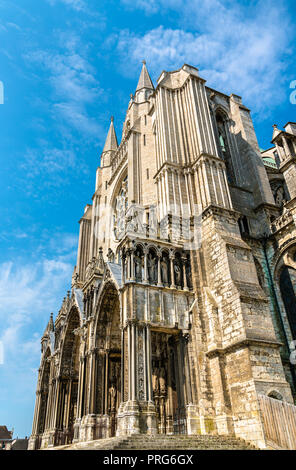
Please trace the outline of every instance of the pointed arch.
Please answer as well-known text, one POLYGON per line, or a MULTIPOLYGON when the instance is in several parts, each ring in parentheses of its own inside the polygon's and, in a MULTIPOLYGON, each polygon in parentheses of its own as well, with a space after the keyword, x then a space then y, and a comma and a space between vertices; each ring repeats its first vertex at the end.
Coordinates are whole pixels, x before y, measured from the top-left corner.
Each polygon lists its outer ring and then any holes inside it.
MULTIPOLYGON (((121 352, 122 348, 120 302, 118 290, 112 281, 108 281, 103 287, 96 310, 95 341, 96 352, 95 367, 94 413, 107 417, 111 436, 115 435, 117 419, 117 413, 121 399, 121 385, 122 381, 121 366, 121 352)), ((98 422, 98 435, 103 436, 105 432, 105 427, 106 423, 103 418, 102 423, 98 422)))

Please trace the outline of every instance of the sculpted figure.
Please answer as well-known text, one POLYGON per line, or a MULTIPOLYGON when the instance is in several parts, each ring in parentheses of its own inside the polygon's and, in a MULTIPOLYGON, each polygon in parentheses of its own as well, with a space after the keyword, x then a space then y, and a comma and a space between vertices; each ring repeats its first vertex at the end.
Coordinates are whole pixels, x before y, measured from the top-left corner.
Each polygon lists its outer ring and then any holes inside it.
POLYGON ((159 387, 158 381, 157 370, 156 368, 153 368, 152 379, 152 383, 153 393, 156 397, 158 395, 159 387))
POLYGON ((163 257, 161 260, 161 275, 163 284, 168 284, 168 269, 166 260, 163 257))
POLYGON ((134 262, 135 260, 135 276, 137 281, 141 281, 142 279, 142 259, 138 250, 135 255, 134 262))
POLYGON ((190 262, 187 262, 186 265, 185 270, 186 268, 186 272, 187 286, 190 287, 191 287, 192 283, 191 282, 191 269, 190 262))
POLYGON ((162 396, 166 395, 166 384, 165 371, 164 367, 161 367, 160 370, 159 383, 160 395, 162 396))
POLYGON ((148 271, 149 281, 152 282, 156 282, 156 259, 151 255, 153 254, 149 253, 147 261, 148 271))
POLYGON ((175 283, 177 286, 181 285, 181 270, 179 265, 176 261, 174 264, 175 281, 175 283))
POLYGON ((278 205, 280 208, 284 203, 285 202, 284 195, 284 189, 281 185, 277 190, 276 192, 276 196, 275 201, 277 206, 278 205))

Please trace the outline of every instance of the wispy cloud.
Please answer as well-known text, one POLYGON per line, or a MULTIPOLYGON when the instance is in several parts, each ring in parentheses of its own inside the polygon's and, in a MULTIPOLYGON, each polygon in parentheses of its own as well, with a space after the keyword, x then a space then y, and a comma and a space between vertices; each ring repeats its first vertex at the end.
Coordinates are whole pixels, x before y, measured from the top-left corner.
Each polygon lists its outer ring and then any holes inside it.
POLYGON ((85 49, 86 47, 74 33, 59 33, 59 41, 61 45, 59 50, 39 50, 27 53, 25 57, 28 62, 35 64, 43 68, 48 75, 47 79, 51 86, 51 97, 53 104, 50 109, 53 118, 58 120, 62 119, 67 124, 83 135, 89 138, 97 137, 102 131, 100 124, 93 118, 89 118, 88 106, 94 105, 102 95, 102 90, 96 77, 96 70, 87 59, 85 49))
POLYGON ((70 7, 79 12, 87 10, 86 9, 86 4, 84 0, 47 0, 49 4, 54 5, 58 4, 59 3, 65 4, 65 5, 70 7))
POLYGON ((161 2, 154 0, 146 1, 148 0, 134 0, 136 1, 128 0, 121 0, 122 5, 130 9, 136 9, 134 8, 140 9, 144 11, 148 14, 153 14, 159 11, 160 6, 161 2))
POLYGON ((66 286, 69 287, 73 265, 57 257, 50 259, 46 259, 34 264, 28 262, 22 265, 10 261, 0 265, 0 296, 1 302, 0 311, 1 333, 0 338, 4 351, 4 363, 1 367, 11 367, 17 370, 20 366, 28 368, 39 363, 40 338, 48 320, 50 312, 57 310, 63 292, 66 286), (19 362, 20 356, 23 360, 19 362))
POLYGON ((47 200, 51 196, 43 189, 52 190, 60 190, 62 194, 71 183, 72 185, 74 180, 79 180, 82 185, 84 182, 84 178, 89 176, 89 169, 86 163, 74 149, 50 147, 50 143, 41 141, 37 148, 28 148, 24 154, 20 166, 21 172, 17 178, 18 184, 23 184, 23 191, 28 195, 36 197, 40 200, 47 200))
MULTIPOLYGON (((178 0, 150 2, 150 12, 170 9, 182 13, 179 19, 179 28, 167 28, 160 26, 147 31, 143 34, 137 34, 129 30, 122 31, 113 39, 122 60, 122 73, 132 73, 143 57, 147 60, 149 69, 155 77, 165 68, 171 70, 180 67, 184 62, 193 64, 200 69, 200 74, 208 81, 208 85, 229 93, 234 92, 242 95, 246 103, 258 112, 272 108, 284 99, 286 82, 285 72, 293 49, 289 11, 281 5, 268 1, 263 3, 262 1, 253 2, 252 8, 225 0, 207 0, 203 2, 196 0, 184 3, 178 0), (127 69, 125 64, 128 59, 131 66, 127 69)), ((123 0, 123 4, 133 8, 148 10, 142 1, 123 0)))
POLYGON ((43 249, 48 252, 55 250, 54 256, 34 261, 34 255, 31 260, 21 258, 0 264, 0 341, 3 351, 3 362, 0 366, 1 380, 1 403, 8 402, 12 407, 7 417, 6 408, 1 409, 1 416, 9 423, 17 423, 20 427, 20 421, 17 417, 20 413, 24 422, 24 429, 29 433, 33 417, 34 395, 40 358, 40 339, 49 319, 50 312, 57 313, 66 290, 70 288, 71 274, 72 274, 77 237, 67 233, 53 237, 48 247, 43 249), (55 249, 59 245, 59 251, 55 249))

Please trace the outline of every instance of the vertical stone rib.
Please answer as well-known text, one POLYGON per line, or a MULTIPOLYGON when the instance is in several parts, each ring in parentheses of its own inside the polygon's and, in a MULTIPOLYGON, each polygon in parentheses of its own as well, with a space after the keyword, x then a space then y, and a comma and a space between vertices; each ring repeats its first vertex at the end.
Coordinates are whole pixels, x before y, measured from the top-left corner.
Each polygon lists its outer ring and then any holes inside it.
POLYGON ((193 104, 190 98, 190 86, 191 88, 190 81, 189 82, 186 87, 186 95, 187 103, 189 114, 190 131, 191 131, 192 144, 193 152, 191 156, 191 162, 195 161, 198 155, 198 141, 196 131, 196 123, 194 119, 194 114, 192 108, 193 104))
POLYGON ((187 124, 187 129, 189 144, 190 149, 189 158, 189 162, 193 162, 194 160, 195 152, 194 135, 190 110, 188 99, 188 85, 185 85, 183 94, 184 96, 184 104, 186 112, 187 124))
POLYGON ((200 138, 200 153, 206 152, 206 146, 205 141, 206 141, 204 133, 204 129, 202 123, 202 109, 200 96, 199 95, 198 84, 195 79, 193 82, 193 92, 196 104, 196 108, 195 108, 197 116, 197 125, 199 130, 200 138))
POLYGON ((179 130, 178 134, 180 135, 181 146, 181 150, 180 159, 178 159, 178 163, 181 164, 185 164, 186 160, 186 151, 184 137, 184 132, 182 119, 181 114, 179 100, 180 102, 179 97, 180 92, 178 89, 176 92, 176 105, 178 121, 179 126, 179 130))

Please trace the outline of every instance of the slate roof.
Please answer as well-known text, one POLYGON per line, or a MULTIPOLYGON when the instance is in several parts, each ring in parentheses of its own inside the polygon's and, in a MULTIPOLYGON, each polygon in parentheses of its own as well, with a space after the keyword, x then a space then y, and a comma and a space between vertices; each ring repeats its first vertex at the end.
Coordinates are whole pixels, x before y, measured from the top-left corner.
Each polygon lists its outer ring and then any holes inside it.
POLYGON ((0 440, 5 439, 12 439, 12 432, 10 431, 8 431, 7 427, 3 425, 0 425, 0 440))

